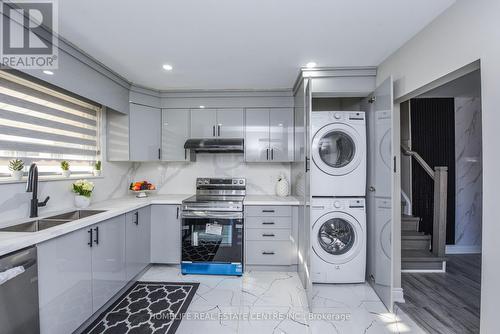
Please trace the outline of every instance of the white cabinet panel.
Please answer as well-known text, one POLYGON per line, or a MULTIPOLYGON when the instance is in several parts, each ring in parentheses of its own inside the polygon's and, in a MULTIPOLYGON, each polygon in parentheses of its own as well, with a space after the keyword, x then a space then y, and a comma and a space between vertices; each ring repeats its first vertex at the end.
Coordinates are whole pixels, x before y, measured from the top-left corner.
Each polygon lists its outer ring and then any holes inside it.
POLYGON ((93 313, 92 306, 92 278, 90 238, 89 228, 79 230, 37 245, 38 259, 38 274, 40 318, 40 334, 65 334, 73 332, 93 313))
POLYGON ((243 109, 217 109, 217 131, 216 136, 222 138, 244 138, 244 114, 243 109))
POLYGON ((151 205, 151 263, 174 264, 179 264, 181 260, 181 230, 180 207, 176 205, 151 205))
POLYGON ((269 109, 247 109, 246 112, 245 151, 245 160, 249 162, 268 161, 269 157, 269 109))
POLYGON ((156 161, 160 159, 161 129, 161 109, 131 103, 129 117, 129 122, 130 158, 131 161, 156 161))
POLYGON ((162 109, 162 161, 188 161, 188 152, 184 148, 184 144, 190 137, 190 114, 189 109, 162 109))
POLYGON ((216 109, 191 109, 191 138, 210 138, 216 136, 216 125, 217 121, 216 114, 216 109))
POLYGON ((293 108, 276 108, 270 110, 270 151, 271 149, 270 160, 278 162, 284 162, 293 161, 293 108))
POLYGON ((150 206, 127 213, 125 222, 126 226, 126 276, 126 280, 130 281, 148 265, 150 260, 150 220, 151 222, 150 206))
POLYGON ((102 222, 94 226, 93 231, 93 237, 94 241, 92 249, 92 278, 93 312, 96 312, 102 306, 125 285, 126 281, 125 250, 125 216, 123 215, 102 222))

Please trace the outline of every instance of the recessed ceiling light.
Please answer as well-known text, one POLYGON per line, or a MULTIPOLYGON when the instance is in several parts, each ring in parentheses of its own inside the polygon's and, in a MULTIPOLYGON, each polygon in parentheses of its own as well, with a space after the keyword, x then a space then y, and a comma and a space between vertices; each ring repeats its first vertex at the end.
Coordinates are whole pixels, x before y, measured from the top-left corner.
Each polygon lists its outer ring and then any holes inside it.
POLYGON ((54 75, 54 72, 48 70, 44 70, 43 73, 47 75, 54 75))
POLYGON ((200 105, 199 108, 204 109, 206 107, 204 105, 200 105))
POLYGON ((306 67, 309 68, 313 68, 317 66, 318 65, 314 62, 310 62, 306 64, 306 67))
POLYGON ((168 64, 164 64, 163 67, 163 69, 167 71, 171 71, 173 68, 172 66, 168 64))

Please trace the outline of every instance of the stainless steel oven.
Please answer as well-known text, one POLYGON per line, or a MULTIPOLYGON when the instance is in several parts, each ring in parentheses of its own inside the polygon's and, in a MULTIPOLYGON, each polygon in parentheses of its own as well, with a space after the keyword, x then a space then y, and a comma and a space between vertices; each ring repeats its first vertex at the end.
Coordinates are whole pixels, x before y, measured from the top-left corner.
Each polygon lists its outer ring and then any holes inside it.
POLYGON ((245 179, 197 179, 197 195, 188 199, 183 202, 181 217, 182 221, 182 255, 181 270, 183 274, 212 274, 241 275, 243 271, 243 201, 245 189, 245 179))

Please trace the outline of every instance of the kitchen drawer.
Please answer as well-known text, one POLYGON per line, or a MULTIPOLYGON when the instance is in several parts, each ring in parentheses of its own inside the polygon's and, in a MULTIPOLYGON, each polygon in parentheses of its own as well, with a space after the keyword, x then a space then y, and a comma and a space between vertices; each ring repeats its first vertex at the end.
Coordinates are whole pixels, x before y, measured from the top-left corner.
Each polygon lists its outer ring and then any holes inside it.
POLYGON ((245 240, 268 241, 290 241, 291 237, 291 229, 278 229, 272 228, 274 229, 268 228, 259 229, 253 228, 247 228, 245 232, 245 240))
POLYGON ((289 241, 246 241, 246 264, 251 265, 292 265, 292 243, 289 241))
POLYGON ((277 229, 275 228, 282 229, 291 229, 292 221, 292 217, 245 217, 244 223, 247 229, 252 228, 262 228, 277 229))
POLYGON ((292 206, 245 206, 245 215, 248 217, 291 217, 292 213, 292 206))

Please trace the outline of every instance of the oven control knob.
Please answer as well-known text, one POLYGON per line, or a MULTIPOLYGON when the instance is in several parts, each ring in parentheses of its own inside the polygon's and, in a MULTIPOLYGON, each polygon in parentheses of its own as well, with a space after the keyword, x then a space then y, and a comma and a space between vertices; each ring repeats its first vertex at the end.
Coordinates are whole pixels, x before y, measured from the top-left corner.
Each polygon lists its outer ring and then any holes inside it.
POLYGON ((232 184, 233 182, 233 184, 237 184, 237 180, 233 180, 232 184))
POLYGON ((335 201, 334 203, 334 207, 338 209, 339 208, 341 207, 341 202, 339 201, 335 201))
POLYGON ((239 180, 239 183, 242 184, 245 182, 243 180, 239 180))

